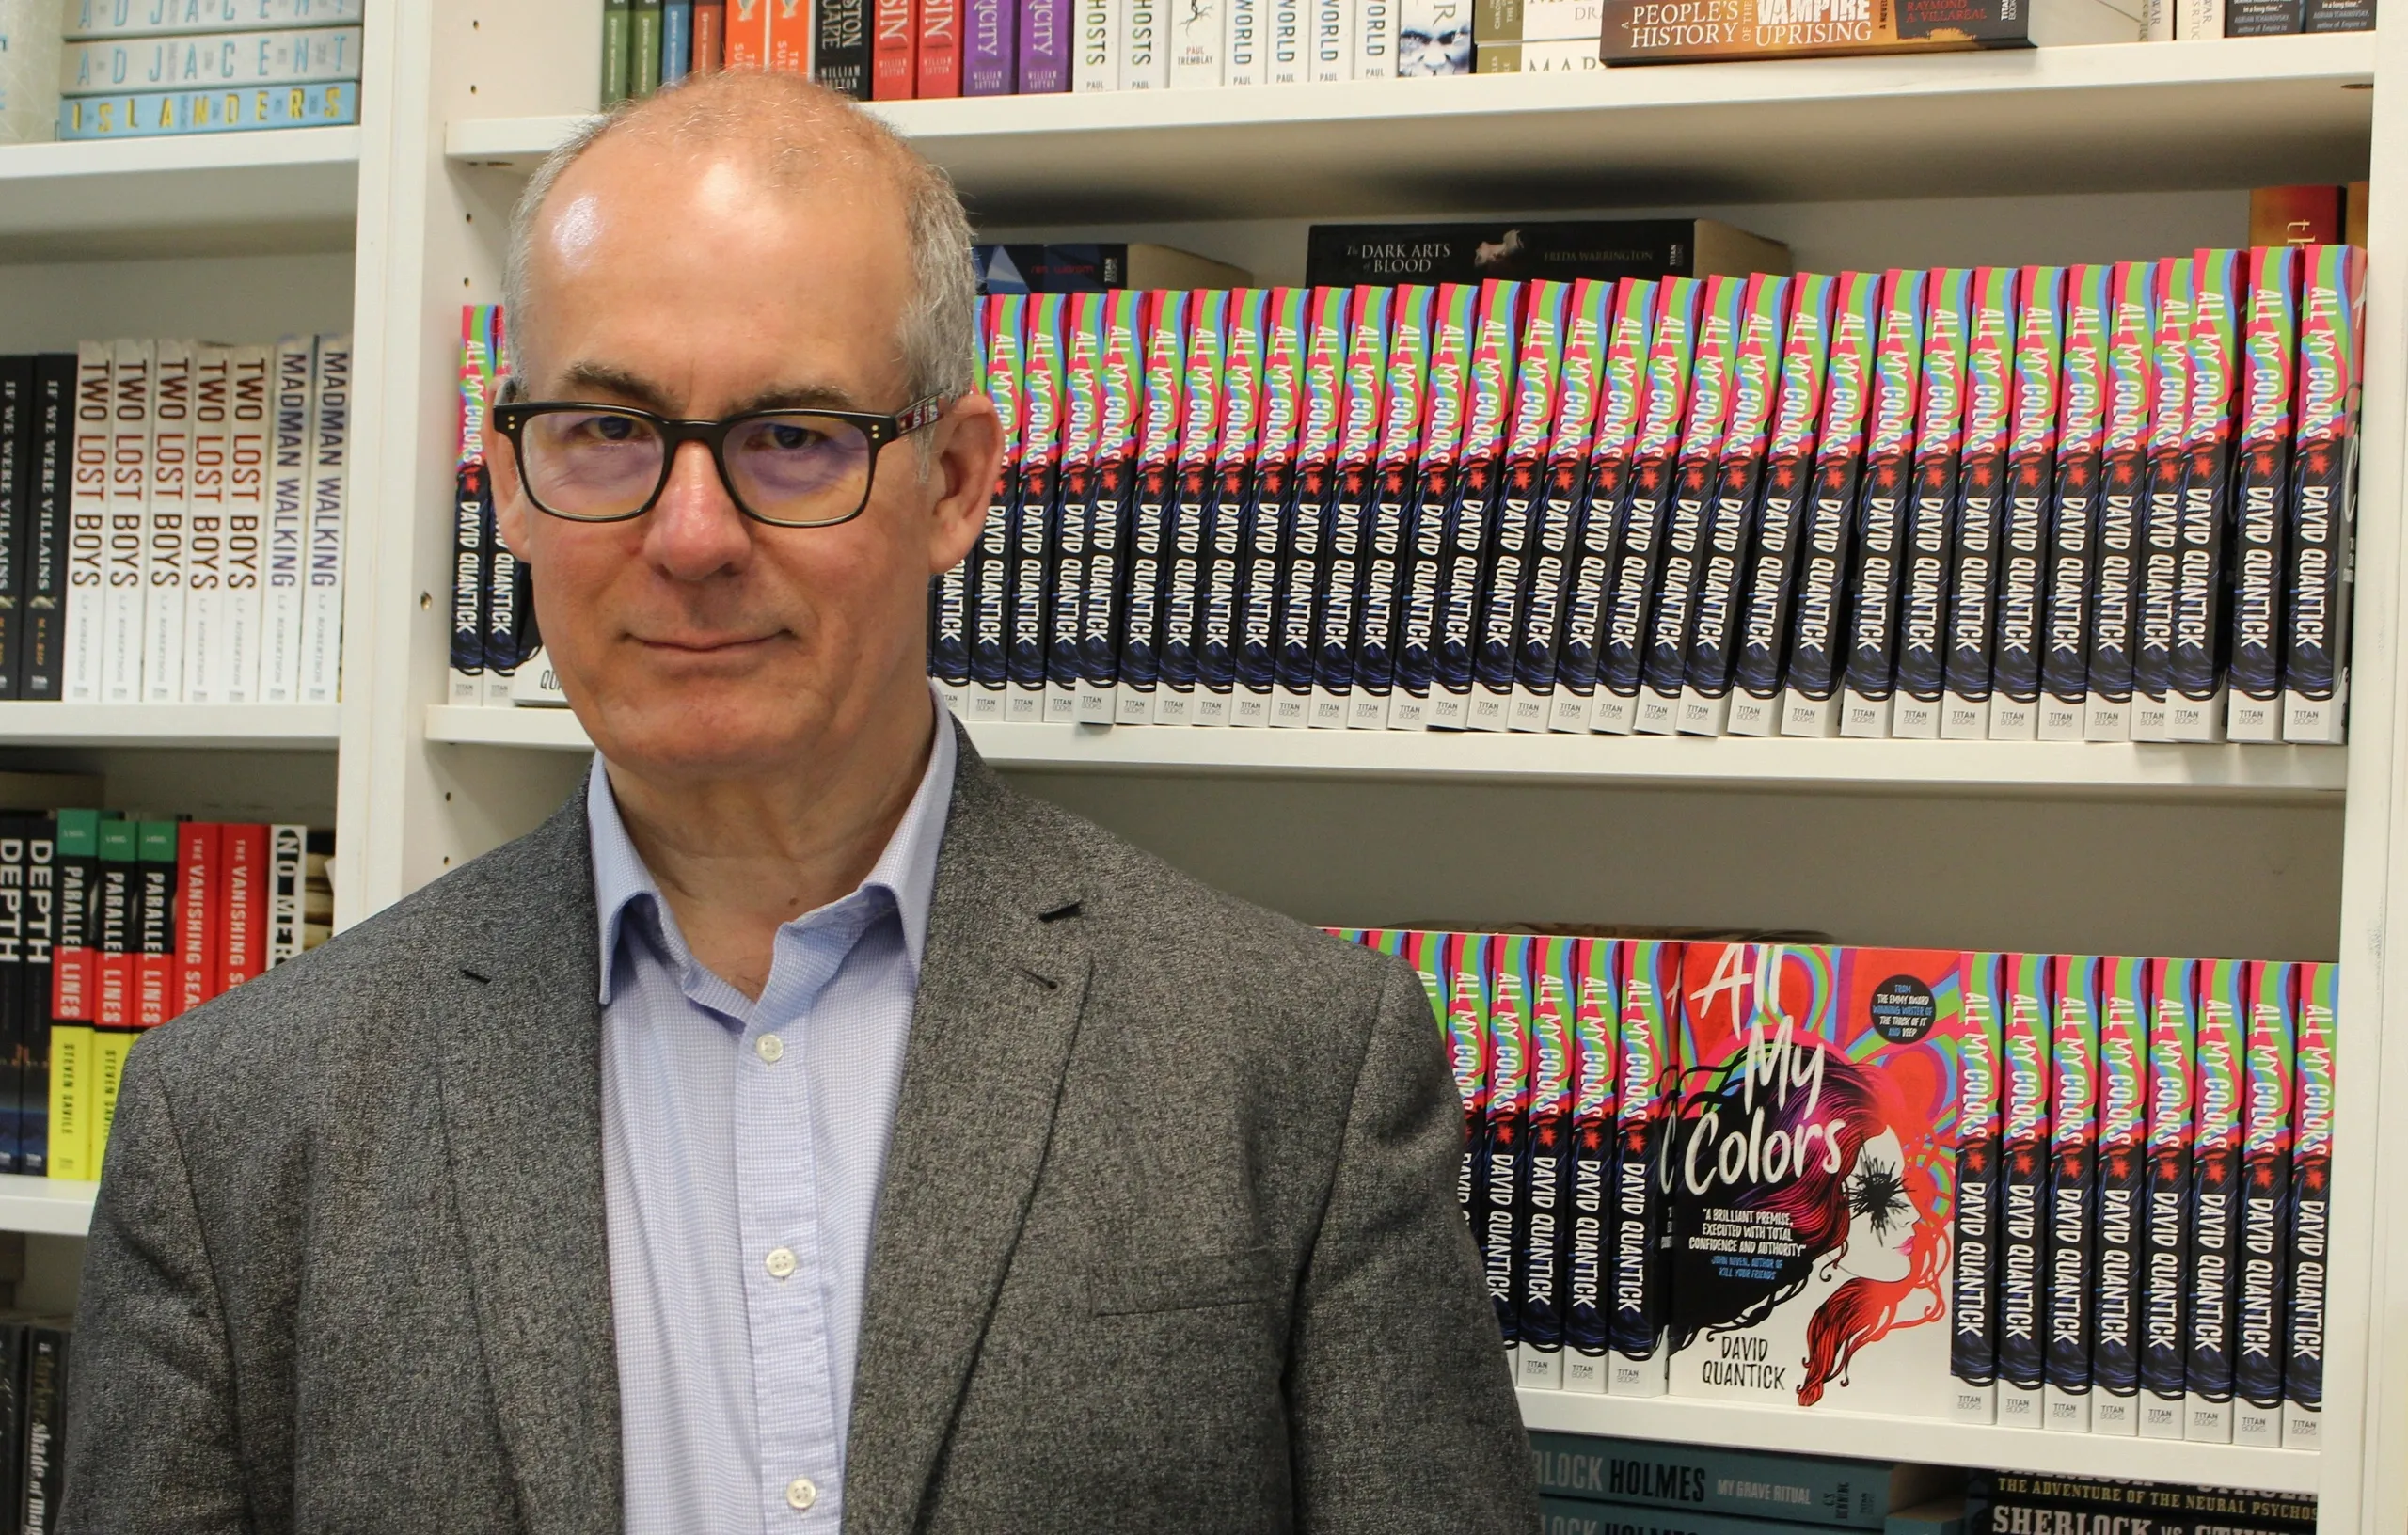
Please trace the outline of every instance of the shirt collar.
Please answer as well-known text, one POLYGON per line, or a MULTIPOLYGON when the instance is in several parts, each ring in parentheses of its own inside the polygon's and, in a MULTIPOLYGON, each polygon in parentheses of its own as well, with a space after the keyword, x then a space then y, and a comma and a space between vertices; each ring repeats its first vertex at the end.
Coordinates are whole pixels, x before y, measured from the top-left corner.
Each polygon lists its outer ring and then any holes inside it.
MULTIPOLYGON (((921 967, 932 898, 938 855, 949 810, 958 755, 951 713, 941 698, 935 701, 936 725, 928 760, 916 792, 880 856, 858 890, 883 892, 893 902, 901 926, 906 953, 915 974, 921 967)), ((606 1006, 611 1001, 613 966, 627 910, 639 901, 647 901, 666 926, 670 917, 656 882, 626 831, 602 759, 597 753, 590 774, 587 799, 590 848, 599 924, 599 1001, 606 1006)), ((787 926, 810 920, 807 912, 787 926)))

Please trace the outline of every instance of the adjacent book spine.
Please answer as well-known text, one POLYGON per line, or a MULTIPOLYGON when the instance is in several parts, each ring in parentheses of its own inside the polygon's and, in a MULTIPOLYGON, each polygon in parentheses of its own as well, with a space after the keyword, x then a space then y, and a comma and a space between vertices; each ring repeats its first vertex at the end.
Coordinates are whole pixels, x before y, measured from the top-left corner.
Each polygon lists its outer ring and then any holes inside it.
POLYGON ((1410 284, 1395 289, 1390 315, 1378 448, 1370 477, 1368 520, 1363 536, 1363 577, 1352 673, 1353 694, 1346 720, 1349 728, 1384 729, 1388 725, 1402 638, 1406 571, 1413 539, 1424 411, 1428 402, 1428 366, 1435 290, 1410 284))
POLYGON ((979 537, 967 557, 963 586, 969 641, 967 701, 971 719, 999 720, 1004 717, 1011 655, 1011 527, 1021 465, 1021 391, 1024 367, 1025 294, 990 296, 982 306, 983 385, 996 409, 1004 440, 1003 454, 979 537))
POLYGON ((1630 483, 1631 459, 1649 375, 1656 284, 1644 278, 1616 282, 1612 296, 1612 315, 1599 383, 1598 425, 1589 451, 1576 543, 1567 579, 1550 729, 1584 733, 1592 728, 1608 608, 1617 575, 1622 520, 1630 483))
POLYGON ((2064 268, 2034 265, 2020 271, 2015 364, 2015 415, 2001 537, 1998 617, 1989 736, 2003 741, 2037 738, 2044 655, 2049 546, 2060 408, 2058 375, 2064 324, 2064 268))
POLYGON ((1749 281, 1716 276, 1704 279, 1689 385, 1688 409, 1674 467, 1663 530, 1663 553, 1647 624, 1642 632, 1641 685, 1632 727, 1640 733, 1671 734, 1678 728, 1685 667, 1708 518, 1735 389, 1735 374, 1749 281))
POLYGON ((1948 598, 1957 478, 1963 452, 1969 329, 1972 317, 1972 271, 1949 267, 1927 274, 1922 353, 1921 408, 1900 541, 1893 669, 1894 680, 1889 735, 1915 738, 1938 737, 1945 683, 1948 598))
POLYGON ((1998 1421, 2015 1427, 2042 1428, 2046 1360, 2046 1247, 2049 1234, 2047 1202, 2051 1163, 2052 1032, 2049 963, 2046 957, 2019 955, 2006 957, 2001 1004, 2004 1158, 2000 1230, 1998 1421))
POLYGON ((1517 1303, 1526 1258, 1522 1244, 1525 1211, 1518 1195, 1524 1143, 1529 1125, 1531 1091, 1529 1021, 1534 939, 1528 935, 1498 935, 1490 942, 1484 1042, 1488 1092, 1481 1176, 1488 1196, 1481 1236, 1487 1284, 1509 1358, 1518 1352, 1520 1317, 1517 1303))
MULTIPOLYGON (((915 99, 956 99, 964 93, 960 0, 913 0, 915 35, 915 99)), ((1132 0, 1132 4, 1149 3, 1149 0, 1132 0)))
POLYGON ((2068 741, 2083 739, 2089 692, 2087 664, 2092 599, 2098 562, 2099 497, 2108 402, 2107 333, 2113 320, 2112 268, 2088 264, 2067 269, 2065 335, 2059 387, 2062 415, 2051 516, 2037 738, 2068 741))
POLYGON ((1613 1270, 1608 1391, 1616 1396, 1660 1397, 1668 1390, 1669 1263, 1664 1248, 1668 1210, 1674 1087, 1680 1079, 1674 1041, 1684 950, 1678 942, 1644 940, 1622 943, 1618 1146, 1610 1221, 1613 1270))
POLYGON ((1161 608, 1161 680, 1155 702, 1155 724, 1197 724, 1198 651, 1209 519, 1214 491, 1213 466, 1222 409, 1229 294, 1224 291, 1205 291, 1190 294, 1182 414, 1176 461, 1176 478, 1165 527, 1161 608))
POLYGON ((1360 613, 1368 528, 1375 492, 1376 459, 1383 422, 1383 388, 1392 288, 1356 289, 1352 302, 1339 403, 1334 476, 1324 507, 1323 558, 1317 580, 1310 725, 1317 728, 1345 728, 1353 706, 1354 654, 1361 638, 1360 613))
POLYGON ((1032 295, 1027 303, 1021 396, 1020 480, 1008 516, 1006 565, 1008 577, 1006 719, 1033 722, 1044 718, 1049 654, 1047 545, 1061 463, 1061 418, 1066 395, 1064 295, 1032 295))
POLYGON ((1576 1082, 1576 1013, 1585 940, 1543 936, 1529 941, 1529 1107, 1519 1176, 1520 1201, 1525 1211, 1521 1279, 1517 1293, 1518 1384, 1526 1387, 1561 1389, 1567 1351, 1564 1274, 1572 1184, 1571 1137, 1576 1082))
POLYGON ((1798 539, 1798 563, 1781 709, 1782 735, 1825 737, 1838 730, 1842 688, 1854 632, 1846 601, 1853 587, 1856 523, 1871 401, 1878 389, 1877 344, 1886 281, 1882 274, 1854 271, 1839 277, 1834 301, 1823 423, 1798 539))
POLYGON ((1117 697, 1128 573, 1132 492, 1134 479, 1139 382, 1143 373, 1145 335, 1142 293, 1124 289, 1102 295, 1100 431, 1087 495, 1087 576, 1081 629, 1077 718, 1085 723, 1113 723, 1117 697))
POLYGON ((1762 736, 1779 733, 1781 688, 1787 658, 1799 552, 1812 497, 1820 418, 1824 411, 1837 278, 1810 273, 1796 277, 1780 367, 1779 393, 1770 422, 1763 481, 1751 536, 1752 553, 1744 570, 1728 725, 1731 734, 1762 736))
POLYGON ((1749 277, 1742 304, 1730 418, 1702 532, 1690 625, 1685 653, 1678 728, 1685 733, 1718 736, 1727 729, 1735 651, 1739 641, 1743 588, 1765 477, 1766 452, 1791 296, 1791 278, 1760 274, 1749 277))
POLYGON ((1949 1298, 1951 1336, 1951 1416, 1958 1421, 1988 1424, 1996 1419, 1998 1253, 2002 1143, 2003 1007, 2010 999, 2004 969, 2008 956, 1993 953, 1968 953, 1963 959, 1964 1018, 1958 1081, 1958 1134, 1952 1285, 1949 1298))
POLYGON ((1632 451, 1627 493, 1622 498, 1605 597, 1591 729, 1603 733, 1630 734, 1636 723, 1650 638, 1650 606, 1661 562, 1665 528, 1682 439, 1703 284, 1687 277, 1668 277, 1658 284, 1644 377, 1645 391, 1632 451))
MULTIPOLYGON (((1072 26, 1070 0, 1019 0, 1017 77, 1019 95, 1063 93, 1070 89, 1072 26)), ((832 0, 816 0, 824 8, 832 0)))
POLYGON ((2185 1282, 2190 1246, 2193 1117, 2197 1096, 2196 1036, 2201 962, 2170 959, 2156 962, 2148 1042, 2150 1087, 2147 1137, 2147 1211, 2144 1255, 2140 1437, 2164 1439, 2184 1438, 2189 1297, 2185 1282))
POLYGON ((2232 519, 2231 618, 2226 643, 2229 683, 2226 735, 2235 741, 2274 741, 2282 738, 2282 675, 2289 473, 2296 377, 2300 250, 2289 245, 2254 248, 2247 256, 2247 321, 2239 358, 2241 411, 2232 519))
POLYGON ((113 347, 108 342, 87 342, 79 345, 72 400, 70 522, 63 696, 70 703, 100 703, 103 697, 103 657, 107 585, 105 564, 109 543, 108 504, 113 347))
POLYGON ((1270 726, 1278 684, 1282 562, 1289 505, 1292 494, 1307 348, 1312 332, 1312 291, 1285 287, 1270 290, 1263 307, 1262 397, 1259 434, 1242 539, 1236 625, 1236 688, 1231 724, 1250 728, 1270 726))
POLYGON ((1433 297, 1427 394, 1420 434, 1416 498, 1403 568, 1396 669, 1390 695, 1388 724, 1393 729, 1419 730, 1431 724, 1439 657, 1439 623, 1446 569, 1450 507, 1453 498, 1467 404, 1467 376, 1478 326, 1480 288, 1467 284, 1442 284, 1433 297))
POLYGON ((1102 344, 1102 293, 1066 294, 1063 341, 1066 356, 1058 487, 1045 541, 1048 573, 1044 642, 1046 680, 1042 708, 1045 720, 1064 723, 1076 720, 1085 613, 1089 531, 1089 498, 1101 425, 1101 352, 1102 344))
POLYGON ((77 358, 74 354, 39 354, 34 361, 34 446, 29 459, 28 530, 24 542, 29 565, 23 615, 22 697, 55 701, 63 696, 74 431, 73 408, 77 358))
POLYGON ((2006 461, 2015 404, 2016 270, 1985 266, 1974 271, 1969 302, 1968 386, 1965 431, 1956 501, 1945 653, 1945 696, 1938 735, 1948 739, 1980 739, 1988 736, 1992 695, 1993 642, 1996 637, 2001 522, 2006 488, 2006 461))
POLYGON ((2134 641, 2131 739, 2147 741, 2171 740, 2168 701, 2178 585, 2183 489, 2187 476, 2188 407, 2194 367, 2191 352, 2194 281, 2191 257, 2153 262, 2155 329, 2154 340, 2156 395, 2148 438, 2147 495, 2140 527, 2137 625, 2134 641))
POLYGON ((2153 404, 2157 396, 2154 269, 2149 262, 2121 262, 2112 269, 2110 286, 2111 317, 2105 351, 2106 420, 2103 433, 2096 557, 2087 657, 2084 738, 2098 742, 2131 738, 2143 565, 2145 560, 2153 404))
POLYGON ((222 829, 214 823, 186 822, 176 826, 177 878, 174 913, 175 982, 169 1009, 171 1017, 205 1004, 220 991, 221 925, 218 893, 223 881, 221 860, 222 829))
POLYGON ((2290 559, 2284 663, 2284 739, 2319 745, 2337 743, 2345 737, 2351 548, 2356 498, 2357 427, 2366 281, 2365 254, 2353 246, 2309 246, 2303 254, 2298 407, 2290 513, 2290 559))
POLYGON ((963 0, 963 27, 966 34, 961 64, 961 95, 976 97, 1012 94, 1017 84, 1017 0, 963 0))
POLYGON ((1261 417, 1267 291, 1250 288, 1232 292, 1228 309, 1220 419, 1205 501, 1204 559, 1198 619, 1196 722, 1226 726, 1234 723, 1241 641, 1239 614, 1261 417))
POLYGON ((2238 1190, 2233 1357, 2234 1380, 2233 1443, 2269 1448, 2281 1446, 2285 1390, 2289 1195, 2295 1128, 2293 1091, 2298 1010, 2297 982, 2301 966, 2253 961, 2249 980, 2251 1002, 2243 1069, 2242 1168, 2238 1190))
POLYGON ((276 345, 272 445, 262 586, 261 647, 258 699, 261 703, 285 704, 298 702, 306 604, 305 571, 311 446, 309 429, 313 403, 314 342, 309 337, 288 337, 276 345))
POLYGON ((1506 730, 1513 724, 1514 671, 1529 567, 1534 562, 1567 336, 1571 285, 1562 282, 1533 281, 1528 287, 1517 364, 1513 376, 1515 403, 1496 496, 1494 524, 1481 573, 1472 648, 1473 682, 1466 723, 1477 729, 1506 730))
POLYGON ((1530 285, 1516 281, 1490 280, 1481 284, 1480 316, 1465 385, 1468 394, 1463 447, 1446 530, 1435 630, 1435 685, 1430 692, 1430 726, 1465 729, 1472 725, 1471 697, 1475 683, 1481 585, 1504 475, 1521 319, 1530 285))
POLYGON ((1149 295, 1145 330, 1145 390, 1136 471, 1131 493, 1129 571, 1116 723, 1150 723, 1160 686, 1161 609, 1170 508, 1175 495, 1188 293, 1169 292, 1149 295))
POLYGON ((2097 1195, 2096 1167, 2099 1084, 2099 960, 2089 957, 2058 956, 2050 960, 2054 1021, 2052 1037, 2051 1167, 2048 1223, 2045 1428, 2087 1432, 2092 1427, 2091 1406, 2097 1195))
POLYGON ((1895 666, 1897 609, 1915 443, 1925 274, 1916 270, 1894 270, 1884 275, 1878 349, 1875 361, 1865 457, 1853 541, 1853 573, 1839 732, 1844 736, 1880 737, 1889 735, 1895 666))
POLYGON ((2288 1279, 2283 1444, 2291 1448, 2315 1448, 2321 1445, 2326 1279, 2330 1232, 2330 1168, 2335 1085, 2334 1033, 2337 997, 2337 967, 2330 963, 2308 963, 2298 967, 2293 1091, 2295 1128, 2289 1186, 2288 1279))
POLYGON ((1573 1029, 1573 1101, 1570 1118, 1571 1212, 1564 1273, 1565 1319, 1563 1387, 1576 1393, 1601 1394, 1608 1390, 1609 1333, 1612 1309, 1613 1253, 1609 1236, 1614 1211, 1612 1192, 1621 1072, 1618 1037, 1620 943, 1608 939, 1576 940, 1573 1029))
POLYGON ((157 362, 155 342, 122 339, 113 344, 110 375, 106 530, 103 566, 105 588, 100 645, 100 702, 114 704, 138 703, 141 696, 145 557, 149 542, 150 457, 157 362))
POLYGON ((298 660, 300 668, 299 702, 328 704, 340 700, 344 553, 349 478, 351 336, 340 333, 317 338, 311 396, 310 455, 303 624, 298 660))
POLYGON ((2090 1361, 2092 1385, 2091 1431, 2131 1437, 2138 1432, 2139 1353, 2146 1207, 2146 1159, 2149 1093, 2148 1049, 2152 973, 2149 959, 2112 957, 2099 959, 2099 1103, 2096 1202, 2098 1229, 2093 1306, 2097 1322, 2090 1361))
POLYGON ((2184 1439, 2229 1443, 2232 1430, 2234 1311, 2246 1040, 2252 1005, 2248 962, 2221 960, 2202 964, 2196 1037, 2196 1108, 2192 1147, 2190 1244, 2185 1262, 2190 1292, 2184 1439))
POLYGON ((2230 595, 2226 569, 2240 318, 2247 302, 2240 250, 2200 250, 2194 259, 2193 326, 2189 355, 2193 374, 2187 425, 2168 687, 2168 737, 2177 741, 2220 741, 2226 714, 2225 669, 2230 595))

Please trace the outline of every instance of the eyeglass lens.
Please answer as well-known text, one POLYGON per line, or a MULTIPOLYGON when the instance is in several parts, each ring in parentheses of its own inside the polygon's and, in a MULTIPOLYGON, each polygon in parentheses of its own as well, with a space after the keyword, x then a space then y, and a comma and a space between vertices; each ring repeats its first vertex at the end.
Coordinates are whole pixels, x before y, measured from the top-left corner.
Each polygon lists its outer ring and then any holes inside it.
MULTIPOLYGON (((742 418, 730 425, 720 455, 730 490, 748 512, 767 521, 796 524, 839 522, 857 512, 865 497, 872 453, 869 438, 858 425, 837 419, 798 413, 742 418)), ((661 484, 665 445, 658 425, 640 416, 599 408, 538 413, 527 420, 522 435, 527 483, 536 503, 555 515, 596 520, 626 517, 643 510, 661 484)))

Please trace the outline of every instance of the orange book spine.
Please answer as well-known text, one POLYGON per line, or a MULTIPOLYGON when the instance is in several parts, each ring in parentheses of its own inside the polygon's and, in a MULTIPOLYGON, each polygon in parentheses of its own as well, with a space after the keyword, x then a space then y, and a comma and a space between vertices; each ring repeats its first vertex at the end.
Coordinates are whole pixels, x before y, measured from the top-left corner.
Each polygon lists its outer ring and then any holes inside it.
POLYGON ((770 10, 778 0, 726 0, 722 45, 724 67, 729 70, 768 70, 770 10))
POLYGON ((770 71, 799 73, 808 77, 812 71, 814 13, 809 0, 763 0, 767 22, 766 66, 770 71))

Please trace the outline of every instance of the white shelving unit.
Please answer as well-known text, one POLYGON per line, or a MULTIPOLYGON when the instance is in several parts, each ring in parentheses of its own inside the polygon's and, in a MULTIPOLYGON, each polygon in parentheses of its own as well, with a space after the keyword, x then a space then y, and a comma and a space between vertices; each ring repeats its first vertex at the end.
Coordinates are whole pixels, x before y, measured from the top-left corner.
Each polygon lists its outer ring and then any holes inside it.
MULTIPOLYGON (((2325 1450, 2321 1454, 2126 1441, 1687 1401, 1523 1395, 1531 1424, 1628 1435, 2319 1492, 2328 1531, 2408 1528, 2408 1183, 2384 1089, 2408 1071, 2385 1019, 2408 1016, 2408 980, 2382 961, 2408 941, 2408 770, 2397 638, 2408 554, 2399 535, 2408 416, 2408 12, 2374 35, 1239 90, 900 103, 880 110, 952 174, 987 229, 1023 239, 1131 229, 1246 262, 1267 282, 1300 279, 1303 222, 1339 214, 1709 211, 1792 239, 1804 265, 2109 260, 2242 238, 2242 187, 2372 176, 2376 190, 2352 747, 2344 751, 1432 736, 979 725, 974 740, 1009 775, 1219 882, 1317 922, 1590 920, 1822 927, 1846 941, 2342 958, 2346 984, 2325 1450)), ((0 344, 54 346, 127 327, 224 330, 347 285, 358 368, 343 704, 332 710, 77 710, 0 704, 0 747, 17 762, 97 763, 144 788, 235 795, 246 782, 325 798, 338 830, 338 924, 354 922, 533 825, 584 771, 586 740, 568 713, 444 706, 457 306, 497 297, 507 213, 533 162, 594 107, 597 0, 370 0, 362 127, 204 140, 0 149, 0 344)), ((71 1238, 88 1221, 90 1189, 0 1179, 0 1227, 71 1238)), ((281 328, 329 328, 346 318, 309 309, 281 328)))

